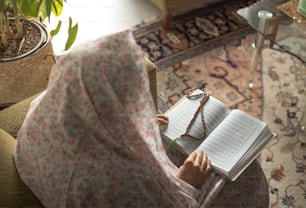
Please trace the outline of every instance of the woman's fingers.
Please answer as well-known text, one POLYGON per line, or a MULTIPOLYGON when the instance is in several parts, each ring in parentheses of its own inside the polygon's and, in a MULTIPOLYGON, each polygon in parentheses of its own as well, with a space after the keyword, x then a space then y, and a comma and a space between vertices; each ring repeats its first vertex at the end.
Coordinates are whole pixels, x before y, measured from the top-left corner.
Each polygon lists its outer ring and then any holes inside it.
POLYGON ((196 155, 195 164, 196 165, 200 167, 201 167, 203 159, 204 153, 203 151, 199 151, 196 155))
POLYGON ((167 116, 163 114, 157 114, 157 118, 162 118, 160 119, 168 120, 168 116, 167 116))
POLYGON ((208 157, 206 153, 203 153, 203 157, 201 165, 201 170, 204 171, 205 171, 208 164, 208 157))
POLYGON ((185 161, 184 163, 189 162, 187 161, 194 162, 197 156, 197 153, 196 152, 192 152, 185 161))
POLYGON ((197 188, 199 188, 205 181, 210 172, 211 168, 210 163, 207 156, 203 151, 198 151, 200 152, 192 152, 185 161, 183 165, 181 166, 180 167, 176 176, 193 186, 197 188))
POLYGON ((198 151, 200 152, 192 152, 185 161, 184 163, 191 163, 195 166, 198 166, 200 169, 202 173, 210 172, 212 168, 211 167, 211 163, 209 159, 208 158, 207 154, 202 151, 198 151))
POLYGON ((210 160, 208 160, 207 163, 205 171, 205 174, 208 175, 211 171, 212 169, 210 160))
POLYGON ((211 169, 211 164, 208 158, 207 154, 202 151, 201 151, 197 153, 196 152, 196 156, 194 160, 194 164, 195 166, 199 166, 202 173, 206 174, 205 175, 209 173, 210 172, 212 168, 211 169))
POLYGON ((157 121, 161 123, 167 124, 168 123, 168 119, 164 119, 164 118, 157 117, 157 121))
POLYGON ((168 122, 168 117, 166 115, 162 114, 157 114, 157 121, 162 124, 167 124, 168 122))

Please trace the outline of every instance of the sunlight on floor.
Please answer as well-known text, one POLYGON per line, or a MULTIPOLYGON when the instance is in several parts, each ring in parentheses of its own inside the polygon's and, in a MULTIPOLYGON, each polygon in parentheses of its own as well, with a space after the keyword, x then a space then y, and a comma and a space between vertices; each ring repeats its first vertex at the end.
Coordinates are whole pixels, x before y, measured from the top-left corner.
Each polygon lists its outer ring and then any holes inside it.
POLYGON ((148 0, 90 0, 86 1, 78 0, 69 0, 64 6, 63 12, 60 18, 52 17, 50 22, 47 26, 50 31, 55 28, 57 24, 57 19, 62 19, 63 23, 60 33, 52 39, 52 43, 55 54, 61 54, 65 46, 67 35, 69 15, 73 18, 73 24, 78 23, 79 31, 75 44, 91 38, 93 38, 109 34, 118 31, 129 28, 141 23, 141 22, 150 20, 161 15, 161 12, 148 0))

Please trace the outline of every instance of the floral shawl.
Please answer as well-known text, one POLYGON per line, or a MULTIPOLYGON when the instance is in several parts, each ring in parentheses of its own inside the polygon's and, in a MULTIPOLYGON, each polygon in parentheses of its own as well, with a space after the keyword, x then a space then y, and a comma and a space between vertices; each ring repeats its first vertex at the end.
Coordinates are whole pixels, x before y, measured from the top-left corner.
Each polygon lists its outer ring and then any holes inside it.
POLYGON ((73 49, 56 63, 52 70, 47 90, 32 102, 30 110, 18 135, 14 159, 21 178, 42 203, 46 207, 140 207, 149 207, 164 208, 169 207, 182 208, 203 206, 203 193, 181 180, 175 176, 177 169, 168 158, 162 144, 159 128, 156 122, 156 113, 150 92, 148 76, 145 66, 143 53, 137 46, 130 31, 125 31, 84 43, 73 49))

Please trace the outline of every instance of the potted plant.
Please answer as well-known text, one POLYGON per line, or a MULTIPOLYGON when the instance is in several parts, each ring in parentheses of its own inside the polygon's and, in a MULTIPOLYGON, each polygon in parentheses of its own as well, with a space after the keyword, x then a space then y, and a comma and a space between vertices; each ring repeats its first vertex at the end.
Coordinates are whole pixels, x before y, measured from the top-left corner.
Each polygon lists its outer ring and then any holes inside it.
MULTIPOLYGON (((59 32, 62 24, 60 20, 56 28, 48 33, 44 23, 52 17, 61 15, 64 5, 64 0, 0 0, 0 95, 0 108, 8 106, 34 94, 45 89, 51 68, 55 61, 51 42, 51 38, 59 32)), ((72 25, 71 16, 69 18, 68 38, 65 47, 66 51, 71 46, 76 38, 78 28, 78 24, 72 25)))

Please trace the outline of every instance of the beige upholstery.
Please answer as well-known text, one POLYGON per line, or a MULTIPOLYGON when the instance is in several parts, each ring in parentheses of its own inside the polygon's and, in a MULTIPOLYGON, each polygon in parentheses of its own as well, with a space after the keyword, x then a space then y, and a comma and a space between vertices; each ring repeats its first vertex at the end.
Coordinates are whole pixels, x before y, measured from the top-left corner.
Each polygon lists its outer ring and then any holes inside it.
POLYGON ((0 111, 0 127, 12 136, 15 137, 17 136, 17 133, 22 123, 29 108, 29 106, 31 102, 36 96, 40 94, 41 93, 38 93, 18 103, 13 105, 8 108, 3 109, 5 110, 0 111))
POLYGON ((22 207, 35 208, 42 207, 40 203, 34 195, 20 179, 16 169, 14 165, 13 158, 13 152, 16 144, 16 140, 10 135, 4 131, 0 129, 0 188, 0 207, 7 208, 24 208, 22 207))

